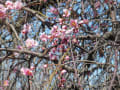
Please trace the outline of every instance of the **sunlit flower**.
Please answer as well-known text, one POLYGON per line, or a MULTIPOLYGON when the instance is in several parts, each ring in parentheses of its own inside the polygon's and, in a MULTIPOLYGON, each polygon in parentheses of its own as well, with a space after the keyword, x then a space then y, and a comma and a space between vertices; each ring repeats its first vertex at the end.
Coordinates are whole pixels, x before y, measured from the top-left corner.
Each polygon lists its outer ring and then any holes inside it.
POLYGON ((63 9, 63 16, 65 17, 69 17, 70 15, 70 11, 67 9, 63 9))
POLYGON ((43 67, 46 68, 49 66, 46 64, 44 64, 43 67))
POLYGON ((67 81, 65 80, 67 79, 63 78, 61 79, 61 83, 63 83, 67 81))
POLYGON ((62 29, 66 29, 65 30, 68 28, 66 27, 68 26, 64 25, 63 24, 62 29))
POLYGON ((17 46, 18 49, 21 50, 24 48, 21 46, 17 46))
POLYGON ((3 86, 9 86, 9 80, 5 80, 3 86))
POLYGON ((15 57, 18 57, 20 54, 16 52, 13 53, 15 57))
POLYGON ((32 39, 30 39, 28 38, 25 43, 26 43, 26 47, 30 48, 34 47, 38 45, 38 42, 32 39))
POLYGON ((59 22, 61 26, 63 23, 63 19, 61 18, 59 18, 59 22))
POLYGON ((51 33, 56 33, 58 28, 58 26, 54 25, 51 30, 51 33))
POLYGON ((61 75, 65 74, 67 72, 64 68, 61 72, 61 75))
POLYGON ((41 41, 46 42, 50 37, 44 33, 43 32, 40 36, 40 40, 43 40, 41 41))
POLYGON ((31 29, 31 25, 29 24, 24 24, 22 32, 23 35, 28 33, 31 29))
POLYGON ((78 20, 75 20, 71 19, 70 21, 70 25, 73 27, 77 27, 78 26, 77 21, 78 20))
POLYGON ((29 24, 24 24, 23 29, 27 30, 28 31, 32 30, 31 29, 31 25, 29 24))
POLYGON ((85 19, 80 21, 79 20, 79 24, 88 24, 89 20, 85 19))
POLYGON ((31 66, 30 69, 33 70, 36 68, 33 66, 31 66))
POLYGON ((60 14, 59 13, 57 8, 53 7, 50 9, 50 12, 56 15, 60 14))
POLYGON ((6 10, 7 10, 1 3, 0 6, 0 19, 2 19, 6 17, 6 10))
POLYGON ((14 8, 18 10, 19 10, 23 7, 23 3, 20 1, 16 1, 14 4, 14 8))
POLYGON ((24 35, 28 33, 28 32, 24 29, 20 32, 24 35))
POLYGON ((52 48, 51 52, 52 51, 54 54, 56 52, 56 48, 52 48))
POLYGON ((9 9, 14 9, 14 3, 11 1, 6 1, 5 4, 8 10, 9 9))
POLYGON ((21 70, 20 70, 23 75, 29 76, 33 76, 33 73, 31 69, 27 68, 21 68, 21 70))
POLYGON ((71 57, 67 56, 66 55, 65 60, 69 60, 70 58, 71 57))
POLYGON ((72 42, 74 43, 78 43, 78 40, 75 38, 73 38, 72 42))
POLYGON ((57 58, 58 57, 54 55, 50 52, 49 51, 49 56, 50 60, 56 60, 57 58))

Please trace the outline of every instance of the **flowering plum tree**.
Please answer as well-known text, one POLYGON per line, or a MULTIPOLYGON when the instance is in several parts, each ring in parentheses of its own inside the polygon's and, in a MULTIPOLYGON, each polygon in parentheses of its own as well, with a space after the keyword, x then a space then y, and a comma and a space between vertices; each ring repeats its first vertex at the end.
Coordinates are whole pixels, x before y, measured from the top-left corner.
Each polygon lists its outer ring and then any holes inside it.
POLYGON ((0 90, 119 90, 120 88, 120 40, 120 26, 119 28, 120 20, 120 0, 4 0, 0 0, 0 90))

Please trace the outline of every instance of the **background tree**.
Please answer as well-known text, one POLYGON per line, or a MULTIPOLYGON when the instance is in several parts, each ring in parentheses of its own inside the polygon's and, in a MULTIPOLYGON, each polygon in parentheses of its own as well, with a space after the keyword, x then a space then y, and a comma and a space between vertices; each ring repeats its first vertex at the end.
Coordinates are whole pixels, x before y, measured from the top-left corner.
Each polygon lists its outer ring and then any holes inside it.
POLYGON ((10 90, 60 90, 87 90, 91 89, 110 90, 120 90, 120 67, 119 53, 120 40, 119 42, 120 34, 119 28, 120 20, 120 1, 118 0, 24 0, 18 1, 14 0, 9 1, 3 0, 5 1, 0 1, 0 83, 1 89, 10 90))

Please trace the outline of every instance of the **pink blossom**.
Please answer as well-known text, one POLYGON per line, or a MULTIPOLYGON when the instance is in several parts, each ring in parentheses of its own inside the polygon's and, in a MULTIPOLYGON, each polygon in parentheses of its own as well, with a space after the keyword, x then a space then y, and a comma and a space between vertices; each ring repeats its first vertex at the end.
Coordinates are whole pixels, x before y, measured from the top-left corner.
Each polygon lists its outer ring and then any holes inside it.
POLYGON ((14 4, 14 8, 18 10, 19 10, 23 7, 23 3, 20 1, 16 1, 14 4))
POLYGON ((67 9, 63 9, 63 16, 65 17, 69 17, 70 15, 70 11, 67 9))
POLYGON ((56 52, 56 48, 52 48, 51 52, 52 51, 54 54, 56 52))
POLYGON ((17 72, 18 68, 16 66, 13 71, 15 74, 17 72))
POLYGON ((30 69, 33 70, 36 68, 33 66, 31 66, 30 69))
POLYGON ((33 76, 33 73, 31 69, 27 68, 21 68, 21 70, 20 70, 23 75, 29 76, 33 76))
POLYGON ((6 16, 6 10, 7 10, 1 3, 0 6, 0 19, 4 19, 6 16))
POLYGON ((38 45, 38 42, 32 39, 30 39, 28 38, 25 43, 26 43, 26 47, 31 48, 38 45))
POLYGON ((27 34, 31 29, 31 25, 29 24, 24 24, 22 32, 23 35, 27 34))
POLYGON ((41 41, 46 42, 50 37, 44 33, 43 32, 40 36, 40 40, 43 40, 41 41))
POLYGON ((19 53, 15 52, 13 53, 15 57, 18 57, 19 55, 19 53))
POLYGON ((78 40, 75 38, 73 38, 72 42, 74 43, 78 43, 78 40))
POLYGON ((50 9, 50 12, 56 15, 60 14, 59 13, 57 8, 53 7, 50 9))
POLYGON ((18 49, 21 50, 24 48, 21 46, 17 46, 18 49))
POLYGON ((61 75, 65 74, 67 72, 64 68, 61 72, 61 75))
POLYGON ((67 29, 67 27, 68 26, 64 25, 63 24, 62 29, 67 29))
POLYGON ((53 55, 50 51, 49 54, 50 60, 56 60, 57 58, 57 56, 53 55))
POLYGON ((20 32, 24 35, 28 33, 28 32, 24 29, 20 32))
POLYGON ((67 80, 64 78, 63 78, 61 79, 61 83, 63 83, 67 80))
POLYGON ((52 60, 56 60, 58 58, 54 55, 49 58, 52 60))
POLYGON ((43 67, 46 68, 49 66, 46 64, 44 64, 43 67))
POLYGON ((57 32, 58 26, 54 25, 51 30, 51 33, 53 33, 57 32))
POLYGON ((14 5, 12 1, 6 1, 5 6, 6 4, 7 9, 14 9, 14 5))
POLYGON ((89 21, 86 19, 82 20, 78 23, 81 24, 88 24, 89 21))
POLYGON ((73 27, 77 27, 78 26, 77 21, 78 20, 75 20, 71 19, 70 21, 70 25, 73 27))
POLYGON ((69 60, 70 58, 71 57, 67 56, 66 55, 65 60, 69 60))
POLYGON ((63 23, 63 19, 61 18, 59 18, 59 22, 61 26, 63 23))
POLYGON ((31 29, 31 25, 29 24, 24 24, 23 29, 27 30, 28 31, 32 30, 31 29))
POLYGON ((57 86, 60 87, 64 87, 63 83, 61 83, 57 86))
POLYGON ((5 86, 9 86, 9 80, 5 80, 3 85, 5 86))

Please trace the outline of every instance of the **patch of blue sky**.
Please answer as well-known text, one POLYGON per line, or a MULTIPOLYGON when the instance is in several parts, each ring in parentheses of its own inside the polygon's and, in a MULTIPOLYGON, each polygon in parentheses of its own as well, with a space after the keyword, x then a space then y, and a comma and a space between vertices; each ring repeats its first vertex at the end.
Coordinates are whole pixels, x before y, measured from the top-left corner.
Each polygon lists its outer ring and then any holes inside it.
POLYGON ((85 13, 90 11, 91 10, 91 6, 89 5, 88 7, 84 9, 84 11, 85 13))
POLYGON ((118 3, 120 3, 120 0, 117 0, 118 3))
POLYGON ((106 61, 104 57, 99 57, 99 55, 97 55, 97 62, 101 63, 105 63, 106 61))
POLYGON ((104 8, 108 10, 109 8, 110 7, 106 4, 104 4, 104 8))
POLYGON ((90 21, 88 24, 89 27, 91 27, 93 23, 93 21, 90 21))
POLYGON ((115 65, 113 64, 115 64, 115 60, 113 59, 115 59, 115 55, 114 55, 110 58, 111 64, 115 65))
POLYGON ((9 36, 11 35, 6 35, 8 36, 4 39, 8 40, 13 37, 9 36))
POLYGON ((108 31, 112 31, 112 27, 108 27, 108 31))
POLYGON ((79 14, 81 13, 81 9, 79 8, 77 11, 78 15, 79 14))
POLYGON ((106 15, 101 16, 104 18, 105 18, 108 16, 106 15))
POLYGON ((67 4, 65 3, 60 3, 60 6, 65 6, 67 4))
POLYGON ((50 29, 46 27, 45 33, 48 34, 50 34, 50 29))
POLYGON ((101 7, 97 9, 97 11, 99 15, 103 13, 104 9, 102 6, 101 7))
POLYGON ((77 2, 80 2, 82 0, 77 0, 77 2))
POLYGON ((74 5, 73 10, 75 10, 76 11, 81 5, 78 3, 74 5))
POLYGON ((52 13, 48 11, 46 14, 48 17, 53 17, 51 16, 52 14, 52 13))
POLYGON ((116 15, 116 18, 119 22, 120 20, 120 16, 118 15, 116 15))
POLYGON ((37 21, 34 21, 30 24, 33 25, 35 32, 38 32, 39 28, 41 25, 42 24, 41 21, 35 20, 37 21))

